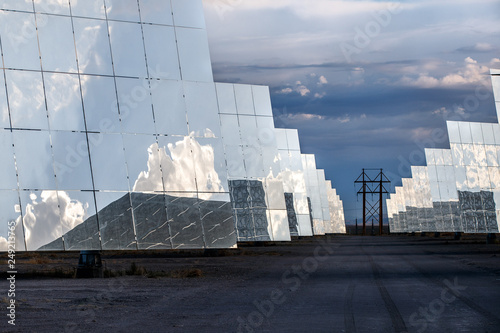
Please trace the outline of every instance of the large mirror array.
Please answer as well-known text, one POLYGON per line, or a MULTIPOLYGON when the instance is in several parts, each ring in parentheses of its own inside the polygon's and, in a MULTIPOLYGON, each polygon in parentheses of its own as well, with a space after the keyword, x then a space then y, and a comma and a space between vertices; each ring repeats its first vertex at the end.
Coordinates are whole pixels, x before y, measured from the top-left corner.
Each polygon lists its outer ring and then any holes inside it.
POLYGON ((315 169, 315 155, 302 155, 300 151, 300 143, 297 130, 291 129, 276 129, 276 136, 281 159, 281 171, 287 203, 288 220, 292 235, 303 236, 328 233, 346 233, 342 202, 332 187, 331 181, 326 181, 324 171, 315 169), (311 215, 312 201, 316 210, 311 215), (307 166, 307 160, 309 159, 310 171, 307 166), (317 216, 316 223, 313 216, 317 216))
MULTIPOLYGON (((447 125, 451 149, 425 149, 427 166, 419 167, 412 166, 412 178, 404 179, 401 187, 397 187, 395 192, 387 202, 390 227, 392 232, 454 232, 477 233, 499 233, 500 219, 500 123, 480 123, 447 121, 447 125)), ((490 70, 498 116, 500 116, 500 70, 490 70)))
MULTIPOLYGON (((280 154, 276 138, 268 86, 214 84, 201 0, 85 0, 59 1, 37 0, 11 0, 0 3, 0 46, 2 65, 0 76, 0 250, 7 250, 8 226, 15 225, 16 250, 47 250, 229 248, 236 246, 238 240, 267 241, 288 241, 292 235, 313 235, 312 225, 319 223, 313 234, 329 232, 324 226, 331 213, 326 188, 314 187, 286 192, 280 154), (294 214, 297 222, 291 226, 289 217, 294 214), (306 202, 309 196, 312 208, 306 202)), ((293 171, 308 170, 302 163, 298 138, 295 131, 293 171)))

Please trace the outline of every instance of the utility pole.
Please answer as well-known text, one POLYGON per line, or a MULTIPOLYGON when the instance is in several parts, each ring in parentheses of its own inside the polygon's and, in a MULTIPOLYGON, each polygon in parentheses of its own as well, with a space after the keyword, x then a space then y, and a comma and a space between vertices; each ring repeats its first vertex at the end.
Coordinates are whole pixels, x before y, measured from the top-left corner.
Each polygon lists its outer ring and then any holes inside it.
POLYGON ((362 169, 362 174, 356 179, 355 184, 361 184, 361 188, 357 192, 357 196, 362 195, 363 201, 363 230, 362 234, 366 236, 366 224, 367 220, 372 219, 372 232, 373 230, 373 220, 376 219, 379 223, 379 235, 383 234, 383 195, 389 193, 383 184, 390 184, 390 182, 383 172, 383 169, 362 169), (371 194, 371 200, 368 201, 367 194, 371 194), (380 172, 373 176, 375 170, 380 172), (369 177, 371 173, 373 177, 369 177), (374 201, 374 195, 376 199, 374 201))
POLYGON ((379 235, 382 235, 383 233, 383 190, 382 192, 383 186, 383 171, 384 170, 380 169, 381 175, 380 173, 380 177, 379 190, 380 188, 379 195, 379 204, 380 202, 379 209, 379 235))
POLYGON ((362 235, 364 236, 366 232, 366 213, 365 215, 366 209, 366 189, 367 185, 365 179, 365 170, 363 169, 362 177, 363 179, 363 219, 363 224, 362 235))

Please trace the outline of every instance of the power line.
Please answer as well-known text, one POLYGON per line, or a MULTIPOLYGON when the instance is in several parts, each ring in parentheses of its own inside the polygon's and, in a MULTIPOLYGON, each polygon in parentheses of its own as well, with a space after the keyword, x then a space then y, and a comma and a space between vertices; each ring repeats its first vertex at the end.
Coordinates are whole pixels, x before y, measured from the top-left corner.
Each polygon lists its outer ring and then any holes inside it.
POLYGON ((374 220, 378 220, 379 224, 379 233, 383 234, 383 194, 390 194, 385 187, 385 184, 390 184, 390 182, 383 172, 383 169, 363 169, 361 175, 355 180, 354 185, 361 184, 361 188, 357 192, 357 197, 362 194, 363 200, 363 236, 366 232, 366 222, 371 219, 372 223, 372 232, 373 230, 373 224, 374 220), (374 178, 372 172, 368 173, 365 171, 375 171, 375 170, 379 171, 374 178), (371 194, 371 200, 368 199, 367 194, 371 194), (376 199, 374 200, 374 195, 376 195, 376 199))

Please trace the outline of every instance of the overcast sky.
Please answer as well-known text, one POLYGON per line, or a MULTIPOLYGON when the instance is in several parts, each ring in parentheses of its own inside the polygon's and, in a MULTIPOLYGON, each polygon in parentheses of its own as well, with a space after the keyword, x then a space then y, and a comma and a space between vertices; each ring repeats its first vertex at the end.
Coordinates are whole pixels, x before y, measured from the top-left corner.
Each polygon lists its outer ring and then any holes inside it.
POLYGON ((360 216, 361 202, 357 202, 353 183, 363 168, 383 168, 395 185, 400 185, 402 177, 410 177, 409 165, 424 165, 423 147, 449 148, 445 126, 445 120, 497 122, 489 76, 489 68, 500 68, 500 0, 416 0, 399 2, 343 0, 204 0, 215 81, 223 82, 270 85, 276 127, 298 128, 303 153, 316 153, 317 167, 325 170, 344 202, 346 219, 351 220, 360 216))

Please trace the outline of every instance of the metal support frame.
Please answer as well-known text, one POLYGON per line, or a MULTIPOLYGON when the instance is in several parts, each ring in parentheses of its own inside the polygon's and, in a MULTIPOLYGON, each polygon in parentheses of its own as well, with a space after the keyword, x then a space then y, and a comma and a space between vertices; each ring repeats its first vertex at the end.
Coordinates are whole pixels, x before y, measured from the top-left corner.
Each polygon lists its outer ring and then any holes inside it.
POLYGON ((362 195, 363 199, 363 226, 362 235, 366 234, 366 221, 372 219, 372 227, 373 225, 373 220, 377 220, 379 224, 379 235, 383 234, 383 195, 389 193, 383 184, 390 184, 390 182, 383 172, 383 169, 363 169, 362 174, 356 179, 355 184, 361 184, 361 188, 357 192, 357 196, 362 195), (375 170, 379 171, 375 177, 371 177, 366 171, 375 171, 375 170), (371 194, 371 200, 367 199, 367 194, 371 194))

